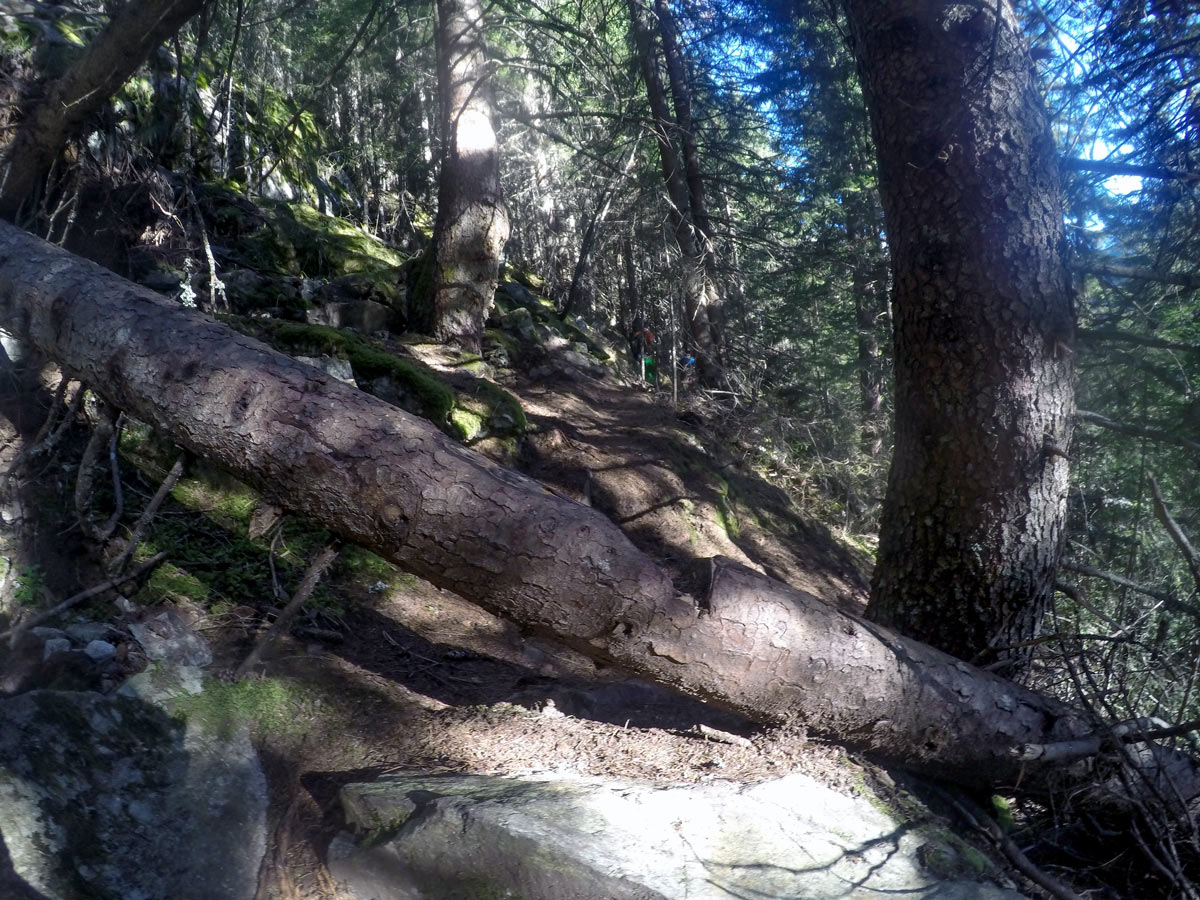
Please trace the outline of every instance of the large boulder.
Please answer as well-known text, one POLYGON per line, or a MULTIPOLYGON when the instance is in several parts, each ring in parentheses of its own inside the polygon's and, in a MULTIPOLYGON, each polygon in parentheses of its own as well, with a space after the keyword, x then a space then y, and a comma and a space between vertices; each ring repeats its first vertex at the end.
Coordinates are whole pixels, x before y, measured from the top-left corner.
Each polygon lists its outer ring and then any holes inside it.
POLYGON ((220 736, 176 720, 157 706, 137 698, 94 693, 36 690, 0 702, 0 896, 48 900, 246 900, 254 896, 258 870, 266 845, 266 780, 246 732, 220 736))
POLYGON ((330 848, 330 870, 360 900, 444 900, 468 897, 512 897, 524 900, 727 900, 732 897, 859 900, 893 898, 952 900, 1020 900, 1020 894, 980 879, 990 873, 989 861, 951 836, 910 824, 879 810, 871 799, 840 794, 803 775, 795 774, 767 783, 673 786, 573 777, 395 776, 343 788, 342 798, 348 821, 367 837, 358 844, 343 836, 330 848))

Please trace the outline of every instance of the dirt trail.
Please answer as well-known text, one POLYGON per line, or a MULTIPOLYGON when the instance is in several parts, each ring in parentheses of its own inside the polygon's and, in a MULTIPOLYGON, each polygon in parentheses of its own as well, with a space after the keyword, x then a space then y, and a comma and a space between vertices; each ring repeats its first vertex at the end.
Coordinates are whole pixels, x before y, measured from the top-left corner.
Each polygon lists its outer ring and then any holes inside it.
POLYGON ((504 385, 521 400, 534 431, 525 438, 520 468, 558 492, 590 504, 617 522, 641 548, 677 572, 695 559, 723 554, 847 610, 860 611, 866 600, 867 583, 857 563, 822 525, 807 520, 784 493, 741 465, 707 426, 703 393, 685 395, 677 411, 668 395, 618 383, 610 374, 598 379, 583 374, 532 379, 522 373, 504 385))

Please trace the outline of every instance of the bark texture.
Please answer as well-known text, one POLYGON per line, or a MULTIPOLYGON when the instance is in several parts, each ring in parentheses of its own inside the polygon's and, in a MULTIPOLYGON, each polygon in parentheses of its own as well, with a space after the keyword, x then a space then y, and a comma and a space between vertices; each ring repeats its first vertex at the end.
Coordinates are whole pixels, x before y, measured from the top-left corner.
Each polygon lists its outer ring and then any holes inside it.
POLYGON ((157 46, 172 35, 205 5, 208 0, 131 0, 120 8, 67 72, 56 80, 35 89, 36 104, 21 121, 19 129, 6 151, 6 166, 0 186, 0 216, 13 220, 35 194, 39 183, 65 144, 133 73, 157 46))
MULTIPOLYGON (((1018 783, 1026 790, 1044 789, 1066 774, 1065 768, 1030 757, 1028 745, 1044 746, 1095 735, 1091 722, 1064 706, 720 558, 701 563, 699 598, 676 594, 669 579, 602 514, 567 500, 456 445, 429 424, 27 234, 0 222, 0 315, 9 326, 122 409, 164 431, 181 445, 235 473, 279 504, 498 614, 586 652, 763 722, 803 721, 814 731, 933 775, 987 788, 1018 783)), ((1172 778, 1183 799, 1200 796, 1200 781, 1187 758, 1147 748, 1141 766, 1150 779, 1172 778)))
POLYGON ((1015 647, 1035 636, 1052 588, 1064 533, 1067 462, 1073 407, 1073 314, 1064 260, 1061 195, 1055 150, 1024 38, 1010 0, 977 6, 931 0, 843 0, 879 157, 881 191, 892 257, 896 400, 895 450, 881 525, 880 547, 868 615, 964 659, 995 655, 1019 662, 1024 653, 1015 647))
POLYGON ((431 306, 429 328, 439 340, 455 342, 478 352, 482 333, 498 280, 500 260, 510 229, 501 189, 495 115, 484 33, 483 7, 480 0, 436 0, 439 92, 441 96, 443 151, 437 215, 431 251, 431 306))

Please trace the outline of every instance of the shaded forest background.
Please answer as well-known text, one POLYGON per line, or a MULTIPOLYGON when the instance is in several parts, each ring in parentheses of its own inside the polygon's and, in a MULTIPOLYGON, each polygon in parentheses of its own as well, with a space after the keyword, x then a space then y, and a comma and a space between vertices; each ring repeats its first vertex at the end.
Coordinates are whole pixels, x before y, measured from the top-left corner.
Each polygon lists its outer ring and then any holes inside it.
MULTIPOLYGON (((503 0, 485 9, 492 84, 499 116, 499 160, 511 231, 503 262, 552 300, 563 317, 582 316, 633 348, 641 330, 652 331, 658 390, 702 398, 744 457, 866 555, 872 552, 891 445, 889 271, 870 129, 836 11, 822 2, 655 5, 661 36, 674 34, 690 101, 688 129, 706 184, 715 293, 709 312, 722 337, 721 381, 703 386, 685 359, 697 353, 680 289, 680 255, 627 3, 532 3, 503 0)), ((1200 349, 1196 135, 1200 17, 1180 3, 1020 4, 1062 157, 1076 306, 1079 425, 1073 444, 1068 548, 1059 587, 1029 678, 1038 687, 1116 720, 1151 717, 1173 724, 1200 720, 1200 561, 1187 538, 1199 533, 1200 349)), ((228 310, 221 277, 237 227, 209 230, 199 212, 205 184, 342 217, 414 260, 427 246, 436 216, 440 146, 433 10, 424 5, 360 0, 282 2, 212 2, 134 76, 52 172, 40 206, 21 210, 23 223, 57 243, 96 242, 106 224, 78 214, 98 207, 96 193, 115 211, 145 182, 166 181, 181 200, 158 230, 113 238, 111 266, 143 282, 153 266, 165 288, 215 314, 228 310), (125 243, 152 247, 153 253, 124 252, 125 243)), ((9 82, 64 71, 105 20, 105 3, 50 6, 17 0, 0 11, 0 42, 9 82)), ((24 98, 0 96, 0 125, 11 128, 24 98)), ((322 276, 318 263, 292 261, 296 275, 322 276)))

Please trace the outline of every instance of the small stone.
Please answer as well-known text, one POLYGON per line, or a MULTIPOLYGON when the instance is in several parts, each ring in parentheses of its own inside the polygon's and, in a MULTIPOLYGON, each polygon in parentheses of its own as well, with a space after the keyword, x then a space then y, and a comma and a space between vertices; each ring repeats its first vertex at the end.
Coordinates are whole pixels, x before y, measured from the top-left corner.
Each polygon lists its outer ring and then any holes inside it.
POLYGON ((62 637, 55 637, 45 641, 43 652, 43 660, 47 659, 57 654, 70 651, 72 645, 69 639, 62 637))
POLYGON ((211 650, 202 638, 196 634, 178 613, 173 610, 168 610, 141 623, 130 625, 128 629, 144 650, 148 659, 167 662, 183 666, 205 666, 212 662, 211 650))
POLYGON ((104 641, 112 631, 111 627, 105 623, 95 622, 81 622, 69 626, 65 629, 67 636, 77 643, 85 645, 95 641, 104 641))
POLYGON ((114 601, 114 604, 120 613, 126 614, 130 614, 134 612, 138 609, 137 605, 130 599, 122 595, 118 595, 114 601))
POLYGON ((84 650, 88 657, 97 662, 102 662, 116 656, 116 647, 107 641, 98 639, 88 642, 84 650))

